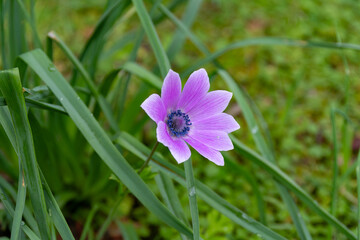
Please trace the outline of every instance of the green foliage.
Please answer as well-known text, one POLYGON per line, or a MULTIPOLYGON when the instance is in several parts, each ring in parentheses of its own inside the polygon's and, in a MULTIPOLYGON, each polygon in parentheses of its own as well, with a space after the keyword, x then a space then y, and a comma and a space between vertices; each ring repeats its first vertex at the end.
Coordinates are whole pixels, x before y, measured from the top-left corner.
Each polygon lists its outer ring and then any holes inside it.
POLYGON ((101 239, 105 238, 144 239, 193 239, 199 235, 203 239, 354 239, 359 223, 360 172, 356 158, 359 148, 358 119, 360 115, 357 92, 360 85, 355 81, 358 77, 359 25, 355 24, 360 8, 355 2, 334 0, 326 3, 309 0, 290 3, 271 0, 239 1, 171 0, 167 1, 109 0, 104 4, 97 1, 71 1, 66 4, 50 1, 0 0, 0 161, 0 235, 0 239, 101 239), (231 135, 236 150, 224 153, 226 167, 218 168, 193 151, 191 165, 177 166, 166 148, 159 146, 147 168, 138 173, 156 141, 155 124, 148 119, 139 106, 150 93, 160 92, 163 78, 170 67, 180 73, 184 81, 192 71, 205 66, 210 75, 212 89, 227 89, 233 92, 234 98, 227 111, 233 115, 243 128, 231 135))

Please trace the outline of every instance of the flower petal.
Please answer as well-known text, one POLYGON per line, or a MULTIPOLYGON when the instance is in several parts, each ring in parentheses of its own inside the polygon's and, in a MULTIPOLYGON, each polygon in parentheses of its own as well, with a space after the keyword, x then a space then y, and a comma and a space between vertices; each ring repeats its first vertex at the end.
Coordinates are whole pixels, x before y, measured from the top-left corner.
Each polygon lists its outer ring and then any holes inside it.
POLYGON ((220 152, 215 150, 196 140, 191 137, 189 137, 185 139, 188 144, 189 144, 203 156, 216 164, 220 166, 223 166, 224 164, 224 159, 220 152))
POLYGON ((177 107, 178 109, 182 109, 186 113, 190 111, 200 100, 204 98, 210 87, 209 78, 205 69, 199 69, 191 74, 185 85, 182 93, 181 94, 177 107))
POLYGON ((176 139, 172 138, 169 134, 166 128, 166 124, 162 121, 158 123, 157 130, 157 137, 158 141, 162 143, 164 145, 169 148, 170 151, 173 156, 178 163, 181 163, 189 159, 191 155, 191 152, 188 146, 184 141, 184 140, 180 138, 176 139))
POLYGON ((197 130, 195 125, 194 127, 189 133, 191 138, 200 142, 211 148, 212 148, 218 151, 226 151, 231 150, 234 148, 231 140, 226 132, 213 130, 197 130))
POLYGON ((173 110, 177 110, 175 109, 179 100, 181 92, 181 80, 178 73, 175 72, 170 69, 166 77, 165 77, 161 92, 161 98, 163 101, 166 110, 172 109, 173 110))
POLYGON ((208 118, 195 121, 192 120, 193 125, 195 126, 197 130, 216 130, 223 131, 227 133, 230 133, 240 128, 239 124, 236 121, 231 115, 224 113, 219 113, 208 118))
POLYGON ((159 95, 155 94, 151 94, 141 105, 141 106, 149 116, 151 119, 157 123, 160 121, 164 121, 166 116, 166 111, 162 101, 159 95))
POLYGON ((207 93, 205 97, 188 112, 190 118, 192 122, 202 119, 208 118, 213 115, 218 114, 224 111, 228 105, 230 100, 232 96, 232 93, 227 91, 221 90, 216 90, 218 91, 214 91, 207 93))

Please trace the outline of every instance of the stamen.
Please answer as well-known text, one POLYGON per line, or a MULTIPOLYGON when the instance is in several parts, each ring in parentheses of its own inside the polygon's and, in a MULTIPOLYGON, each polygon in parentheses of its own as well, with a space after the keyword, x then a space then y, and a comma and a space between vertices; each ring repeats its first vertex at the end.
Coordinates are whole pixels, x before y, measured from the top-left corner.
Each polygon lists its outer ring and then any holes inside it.
POLYGON ((169 114, 166 116, 168 117, 166 121, 169 131, 173 137, 174 136, 179 137, 187 135, 187 134, 190 130, 190 127, 188 126, 192 125, 192 124, 188 115, 180 110, 176 110, 178 111, 173 111, 169 114))

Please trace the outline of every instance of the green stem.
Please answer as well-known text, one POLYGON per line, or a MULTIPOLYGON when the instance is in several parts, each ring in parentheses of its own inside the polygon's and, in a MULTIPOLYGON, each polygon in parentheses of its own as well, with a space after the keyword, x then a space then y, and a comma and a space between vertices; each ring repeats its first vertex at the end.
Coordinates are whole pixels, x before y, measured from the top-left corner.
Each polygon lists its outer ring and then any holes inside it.
POLYGON ((189 199, 191 216, 192 220, 193 232, 194 240, 199 240, 200 238, 200 232, 199 219, 197 201, 196 196, 196 192, 194 176, 193 171, 191 157, 190 159, 184 162, 185 175, 189 199))
POLYGON ((358 223, 357 235, 357 239, 360 240, 360 151, 359 151, 357 159, 356 176, 357 174, 357 186, 358 202, 358 219, 357 223, 358 223))
POLYGON ((156 143, 153 148, 150 154, 147 159, 138 171, 138 174, 140 174, 148 164, 150 161, 157 148, 159 144, 159 142, 156 142, 156 143))

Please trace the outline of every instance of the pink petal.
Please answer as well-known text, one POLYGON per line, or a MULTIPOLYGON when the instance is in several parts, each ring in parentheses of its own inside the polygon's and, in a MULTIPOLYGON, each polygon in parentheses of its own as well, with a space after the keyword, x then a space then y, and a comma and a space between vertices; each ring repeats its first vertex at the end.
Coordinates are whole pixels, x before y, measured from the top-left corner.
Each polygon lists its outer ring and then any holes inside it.
POLYGON ((155 94, 151 94, 141 105, 141 106, 149 116, 151 119, 157 123, 160 121, 164 121, 166 116, 166 111, 162 101, 159 95, 155 94))
POLYGON ((224 159, 220 152, 213 149, 194 139, 190 137, 188 137, 187 139, 186 137, 186 142, 189 144, 203 156, 216 164, 220 166, 223 166, 224 164, 224 159))
POLYGON ((175 159, 178 163, 181 163, 189 159, 191 155, 191 152, 188 146, 184 141, 183 139, 179 138, 175 139, 170 136, 167 130, 166 125, 164 122, 159 122, 157 128, 157 138, 159 142, 160 142, 167 147, 168 147, 171 153, 175 159))
POLYGON ((182 92, 178 103, 177 108, 183 110, 183 112, 188 112, 200 101, 204 98, 210 87, 209 79, 207 74, 205 70, 203 68, 192 73, 186 83, 182 92))
POLYGON ((231 150, 234 148, 231 140, 226 132, 213 130, 200 130, 196 129, 196 127, 194 124, 194 128, 190 130, 189 135, 191 138, 204 144, 209 147, 214 149, 218 151, 226 151, 231 150))
POLYGON ((240 127, 239 125, 231 115, 224 113, 219 113, 208 118, 199 120, 200 121, 194 121, 191 119, 193 124, 196 128, 198 130, 216 130, 223 131, 227 133, 230 133, 234 131, 239 129, 240 127))
POLYGON ((178 73, 175 72, 170 69, 166 77, 165 77, 161 92, 161 97, 163 101, 166 110, 173 109, 171 110, 176 110, 177 103, 178 103, 181 92, 181 81, 178 73))
POLYGON ((228 105, 230 100, 232 96, 232 93, 227 91, 221 90, 216 90, 218 91, 214 91, 207 93, 205 97, 191 109, 188 113, 190 118, 192 122, 202 119, 208 118, 213 115, 218 114, 224 111, 228 105))

